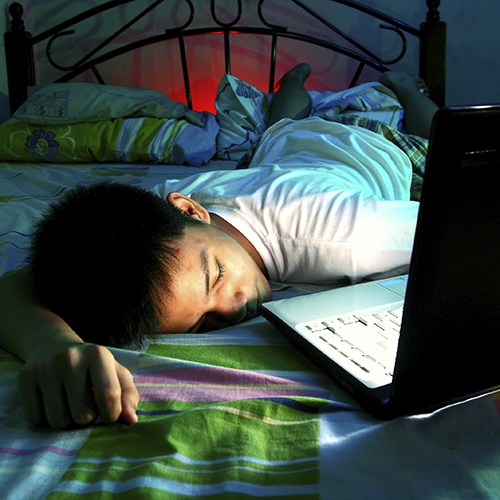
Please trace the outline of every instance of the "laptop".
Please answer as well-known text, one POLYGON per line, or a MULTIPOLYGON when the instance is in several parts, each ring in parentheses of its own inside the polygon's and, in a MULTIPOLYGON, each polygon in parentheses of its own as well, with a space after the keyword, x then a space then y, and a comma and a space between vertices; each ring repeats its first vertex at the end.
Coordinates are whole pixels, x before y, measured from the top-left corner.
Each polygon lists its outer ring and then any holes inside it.
POLYGON ((270 302, 260 306, 263 316, 285 333, 289 340, 353 395, 365 409, 378 419, 390 419, 400 416, 433 411, 444 406, 500 389, 500 186, 498 182, 500 170, 500 105, 465 107, 445 107, 437 112, 433 121, 423 189, 409 274, 270 302))

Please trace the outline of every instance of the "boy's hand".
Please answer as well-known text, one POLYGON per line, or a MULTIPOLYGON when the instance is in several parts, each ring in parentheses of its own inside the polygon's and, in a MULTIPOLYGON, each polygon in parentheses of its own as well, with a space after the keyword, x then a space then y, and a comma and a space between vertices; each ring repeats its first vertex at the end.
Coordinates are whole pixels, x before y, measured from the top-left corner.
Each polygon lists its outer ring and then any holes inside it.
POLYGON ((18 383, 23 409, 29 422, 39 425, 48 425, 55 429, 61 429, 75 424, 84 425, 92 423, 99 415, 105 423, 115 422, 121 417, 124 423, 131 424, 137 421, 136 408, 140 398, 130 371, 116 361, 113 355, 107 348, 97 345, 77 342, 71 345, 61 346, 48 352, 41 352, 33 359, 28 360, 19 373, 18 383))
POLYGON ((0 346, 26 362, 19 372, 18 382, 20 396, 24 412, 29 422, 40 425, 49 425, 53 428, 60 429, 76 424, 85 425, 93 422, 99 415, 104 422, 114 422, 121 418, 127 425, 137 422, 136 408, 139 400, 139 395, 130 372, 116 361, 108 348, 84 342, 63 319, 40 304, 34 295, 32 289, 30 269, 26 267, 0 276, 0 346))

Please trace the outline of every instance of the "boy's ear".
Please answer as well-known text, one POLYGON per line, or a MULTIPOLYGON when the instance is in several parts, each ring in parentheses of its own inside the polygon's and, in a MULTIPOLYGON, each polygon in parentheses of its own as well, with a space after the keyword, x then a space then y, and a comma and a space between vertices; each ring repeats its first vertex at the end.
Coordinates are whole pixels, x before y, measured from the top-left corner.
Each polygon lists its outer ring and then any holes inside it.
POLYGON ((195 201, 177 192, 170 192, 167 197, 167 202, 183 211, 188 216, 197 218, 201 220, 210 224, 210 216, 207 210, 201 205, 195 201))

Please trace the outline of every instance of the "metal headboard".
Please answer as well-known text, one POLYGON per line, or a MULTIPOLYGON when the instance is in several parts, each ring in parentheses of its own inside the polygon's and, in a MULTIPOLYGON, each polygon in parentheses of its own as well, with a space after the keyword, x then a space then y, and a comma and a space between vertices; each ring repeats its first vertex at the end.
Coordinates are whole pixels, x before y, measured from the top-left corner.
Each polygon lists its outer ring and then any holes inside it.
POLYGON ((271 37, 270 69, 269 74, 269 92, 274 88, 278 42, 279 38, 289 38, 329 49, 357 61, 357 68, 350 85, 355 86, 364 67, 368 66, 382 72, 403 58, 407 49, 407 34, 420 38, 420 74, 426 81, 435 102, 443 106, 445 98, 445 66, 446 24, 440 20, 439 8, 440 0, 427 0, 427 17, 420 27, 416 28, 353 0, 327 0, 367 14, 381 21, 380 28, 394 31, 401 38, 401 52, 389 61, 382 59, 299 0, 289 0, 330 30, 338 35, 355 49, 347 48, 332 42, 294 31, 290 31, 287 27, 274 24, 268 21, 265 14, 265 0, 259 0, 256 7, 262 26, 254 27, 238 26, 242 13, 242 0, 237 0, 237 13, 232 21, 222 22, 217 15, 216 0, 210 0, 210 13, 215 26, 207 28, 190 28, 196 13, 191 0, 185 0, 190 15, 182 25, 167 29, 164 34, 152 36, 132 42, 115 49, 103 52, 113 40, 166 0, 156 0, 72 65, 67 67, 55 62, 51 50, 54 40, 75 33, 70 28, 80 22, 121 5, 139 0, 111 0, 73 17, 35 36, 26 31, 23 19, 23 7, 18 3, 12 3, 9 8, 11 16, 11 30, 4 35, 11 111, 15 111, 27 98, 27 87, 36 84, 33 46, 46 40, 46 53, 48 61, 59 70, 66 73, 56 81, 65 82, 88 70, 92 70, 98 82, 104 82, 97 68, 99 64, 136 49, 164 41, 178 39, 187 105, 192 108, 192 99, 185 45, 185 39, 193 36, 220 33, 224 38, 224 60, 226 73, 231 74, 230 38, 240 33, 265 35, 271 37))

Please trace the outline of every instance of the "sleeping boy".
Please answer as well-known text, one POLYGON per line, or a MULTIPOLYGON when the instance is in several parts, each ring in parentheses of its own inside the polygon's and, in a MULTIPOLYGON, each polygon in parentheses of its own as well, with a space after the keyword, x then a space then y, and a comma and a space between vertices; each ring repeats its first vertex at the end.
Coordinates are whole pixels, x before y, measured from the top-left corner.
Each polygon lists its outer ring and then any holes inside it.
MULTIPOLYGON (((310 101, 303 85, 311 70, 305 63, 286 73, 271 103, 268 127, 246 170, 201 173, 176 183, 168 181, 151 192, 115 183, 78 188, 51 207, 35 228, 30 266, 0 279, 0 345, 26 362, 19 375, 19 388, 23 407, 30 422, 57 428, 93 422, 98 414, 105 423, 121 419, 128 424, 135 423, 138 394, 130 372, 116 361, 106 346, 124 346, 161 333, 206 331, 231 325, 257 315, 257 305, 271 299, 269 280, 294 283, 348 283, 385 273, 401 271, 410 261, 418 204, 409 200, 412 171, 409 159, 401 149, 380 135, 360 128, 309 117, 310 101)), ((421 81, 396 73, 385 73, 380 81, 394 90, 405 109, 406 131, 426 138, 436 107, 421 91, 421 81)))

